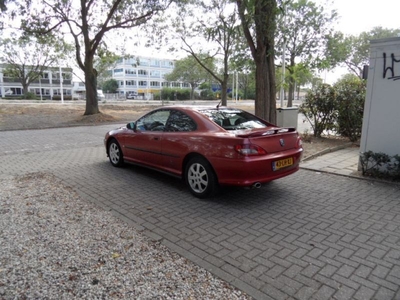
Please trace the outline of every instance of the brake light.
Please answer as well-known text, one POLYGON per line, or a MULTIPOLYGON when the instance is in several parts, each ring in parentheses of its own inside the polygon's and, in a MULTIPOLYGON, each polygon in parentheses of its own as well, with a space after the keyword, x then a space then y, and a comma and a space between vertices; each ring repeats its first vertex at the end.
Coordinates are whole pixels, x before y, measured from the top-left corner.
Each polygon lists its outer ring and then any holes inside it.
POLYGON ((239 144, 235 146, 235 150, 240 154, 245 156, 249 156, 264 155, 268 153, 262 148, 256 145, 248 144, 239 144))
POLYGON ((297 144, 297 148, 302 148, 302 141, 301 137, 298 137, 297 144))

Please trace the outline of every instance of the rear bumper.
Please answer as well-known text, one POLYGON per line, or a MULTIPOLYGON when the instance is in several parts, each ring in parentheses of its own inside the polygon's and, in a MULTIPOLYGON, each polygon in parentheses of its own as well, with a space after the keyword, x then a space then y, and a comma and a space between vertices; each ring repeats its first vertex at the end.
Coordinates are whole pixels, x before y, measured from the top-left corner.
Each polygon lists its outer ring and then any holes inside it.
POLYGON ((217 169, 217 176, 220 185, 230 185, 248 187, 246 186, 251 186, 256 183, 264 183, 284 177, 294 173, 299 170, 300 161, 303 153, 303 149, 294 149, 275 155, 275 154, 258 157, 244 157, 241 160, 220 158, 211 161, 215 171, 217 169), (273 162, 288 158, 293 157, 293 164, 287 167, 274 171, 272 166, 273 162))

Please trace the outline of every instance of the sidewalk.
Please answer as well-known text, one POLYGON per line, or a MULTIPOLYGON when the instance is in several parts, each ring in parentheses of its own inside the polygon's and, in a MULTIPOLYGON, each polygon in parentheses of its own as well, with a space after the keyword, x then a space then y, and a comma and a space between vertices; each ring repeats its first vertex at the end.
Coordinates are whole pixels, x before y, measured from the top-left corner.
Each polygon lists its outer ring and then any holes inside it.
POLYGON ((307 160, 302 162, 300 165, 301 168, 306 169, 337 174, 348 176, 355 176, 358 170, 359 154, 359 147, 349 147, 347 148, 341 149, 331 152, 323 154, 314 158, 311 158, 307 160))

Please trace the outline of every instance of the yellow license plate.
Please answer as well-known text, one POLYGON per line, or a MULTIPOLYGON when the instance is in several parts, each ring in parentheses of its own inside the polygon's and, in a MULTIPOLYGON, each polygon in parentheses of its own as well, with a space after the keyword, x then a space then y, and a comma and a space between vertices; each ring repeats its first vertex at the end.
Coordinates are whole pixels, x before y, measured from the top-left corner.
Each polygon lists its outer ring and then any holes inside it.
POLYGON ((283 168, 293 165, 293 158, 291 157, 286 159, 276 161, 272 163, 273 172, 283 168))

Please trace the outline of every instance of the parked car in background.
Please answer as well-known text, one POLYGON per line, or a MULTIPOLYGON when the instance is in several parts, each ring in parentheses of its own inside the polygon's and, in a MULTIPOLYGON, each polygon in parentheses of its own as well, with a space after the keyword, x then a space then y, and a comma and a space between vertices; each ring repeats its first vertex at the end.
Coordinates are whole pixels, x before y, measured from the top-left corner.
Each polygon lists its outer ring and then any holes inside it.
POLYGON ((126 99, 137 99, 138 95, 138 93, 134 91, 132 91, 126 94, 126 99))
POLYGON ((301 139, 295 128, 281 128, 240 109, 223 107, 186 107, 173 106, 159 108, 149 112, 134 122, 130 122, 126 126, 107 132, 104 141, 107 155, 112 165, 118 168, 125 163, 137 164, 183 178, 192 194, 197 197, 204 198, 214 194, 220 185, 227 185, 259 188, 264 183, 292 174, 298 170, 303 150, 301 139))
POLYGON ((104 98, 105 100, 105 96, 102 90, 97 90, 97 94, 98 98, 103 100, 104 98))

